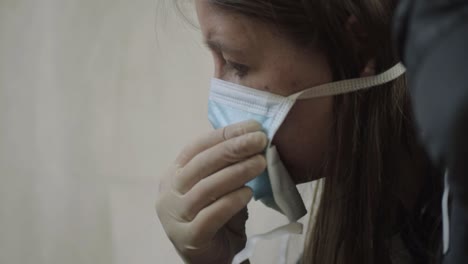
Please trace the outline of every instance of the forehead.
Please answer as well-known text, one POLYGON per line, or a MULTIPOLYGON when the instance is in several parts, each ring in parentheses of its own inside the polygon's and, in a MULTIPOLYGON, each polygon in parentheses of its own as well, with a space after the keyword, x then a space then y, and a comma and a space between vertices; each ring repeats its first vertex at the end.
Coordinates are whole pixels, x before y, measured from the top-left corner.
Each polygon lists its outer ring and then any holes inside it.
POLYGON ((229 42, 249 42, 250 45, 262 38, 264 39, 270 32, 267 26, 255 20, 241 14, 235 12, 231 12, 216 6, 208 0, 195 0, 195 2, 198 18, 203 35, 206 40, 221 40, 229 42))

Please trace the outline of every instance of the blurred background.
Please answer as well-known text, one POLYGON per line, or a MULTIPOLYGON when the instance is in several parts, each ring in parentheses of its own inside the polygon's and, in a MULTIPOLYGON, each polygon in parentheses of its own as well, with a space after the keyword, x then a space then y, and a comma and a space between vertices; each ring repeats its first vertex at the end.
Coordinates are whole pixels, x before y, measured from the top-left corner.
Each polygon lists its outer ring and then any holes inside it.
MULTIPOLYGON (((109 263, 128 264, 181 263, 159 223, 154 210, 159 178, 183 146, 199 135, 211 130, 207 119, 207 99, 212 66, 209 53, 203 48, 199 31, 177 15, 171 4, 172 0, 104 0, 0 0, 0 264, 109 263)), ((283 217, 257 203, 251 203, 248 234, 266 231, 285 222, 283 217)), ((278 241, 261 243, 252 263, 276 263, 278 241)), ((302 249, 301 237, 289 241, 291 262, 302 249)), ((313 185, 303 185, 301 190, 307 200, 313 185)), ((193 12, 188 2, 187 9, 189 13, 193 12)))

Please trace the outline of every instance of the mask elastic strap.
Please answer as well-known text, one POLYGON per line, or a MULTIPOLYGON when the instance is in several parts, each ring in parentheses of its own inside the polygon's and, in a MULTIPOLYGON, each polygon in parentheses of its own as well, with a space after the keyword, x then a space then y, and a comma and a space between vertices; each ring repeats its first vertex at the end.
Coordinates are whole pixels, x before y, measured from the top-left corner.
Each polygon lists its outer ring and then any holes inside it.
POLYGON ((359 78, 344 80, 340 81, 321 85, 305 90, 295 94, 290 97, 295 100, 302 99, 310 99, 314 98, 338 95, 356 91, 369 88, 387 83, 392 81, 398 78, 403 75, 406 71, 406 69, 402 63, 399 63, 394 66, 388 70, 380 74, 368 77, 359 78))
MULTIPOLYGON (((252 257, 257 244, 262 240, 272 240, 280 237, 284 238, 292 234, 298 235, 302 234, 303 230, 303 224, 296 222, 280 227, 269 232, 264 234, 256 235, 251 237, 247 239, 246 247, 234 257, 232 264, 240 264, 252 257)), ((282 259, 286 259, 285 256, 282 256, 282 259)))

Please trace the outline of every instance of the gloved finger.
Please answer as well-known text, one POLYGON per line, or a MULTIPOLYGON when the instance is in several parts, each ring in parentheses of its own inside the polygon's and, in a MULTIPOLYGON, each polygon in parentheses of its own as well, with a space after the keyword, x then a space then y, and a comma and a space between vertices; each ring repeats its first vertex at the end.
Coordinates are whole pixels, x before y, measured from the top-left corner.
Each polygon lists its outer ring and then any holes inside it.
POLYGON ((175 163, 178 168, 182 168, 198 154, 224 141, 246 134, 262 130, 261 126, 258 122, 251 120, 235 124, 216 130, 186 146, 176 159, 175 163))
POLYGON ((189 235, 187 237, 189 245, 202 245, 207 242, 212 240, 218 231, 229 221, 242 210, 245 208, 254 195, 251 189, 247 187, 244 187, 224 196, 209 206, 200 211, 199 213, 193 221, 187 225, 189 235))
POLYGON ((179 208, 182 208, 184 203, 183 196, 174 191, 170 189, 164 192, 157 196, 155 207, 158 216, 160 220, 163 225, 173 226, 178 223, 185 223, 189 221, 187 219, 183 219, 179 208))
POLYGON ((266 168, 266 159, 261 155, 256 155, 256 156, 223 169, 195 185, 190 191, 183 196, 183 206, 179 207, 181 218, 190 221, 192 221, 201 210, 217 200, 221 197, 234 191, 240 188, 263 172, 266 168))
POLYGON ((242 161, 262 152, 265 148, 268 142, 267 136, 262 132, 253 132, 228 140, 213 147, 197 155, 182 169, 174 176, 173 183, 173 188, 182 194, 186 193, 196 184, 207 177, 232 164, 242 161))

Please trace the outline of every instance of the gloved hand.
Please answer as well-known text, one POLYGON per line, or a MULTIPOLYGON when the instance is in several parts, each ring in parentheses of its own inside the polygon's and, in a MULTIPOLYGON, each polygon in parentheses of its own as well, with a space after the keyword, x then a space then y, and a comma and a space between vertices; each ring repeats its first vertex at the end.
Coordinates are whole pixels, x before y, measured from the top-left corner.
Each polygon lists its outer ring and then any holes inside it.
POLYGON ((252 190, 244 185, 262 173, 266 168, 266 161, 262 153, 266 147, 268 140, 260 125, 253 121, 248 121, 217 130, 186 147, 178 157, 163 180, 160 185, 160 193, 156 205, 157 214, 170 240, 186 263, 201 264, 219 264, 230 263, 235 255, 246 246, 245 224, 248 214, 246 207, 253 195, 252 190))

